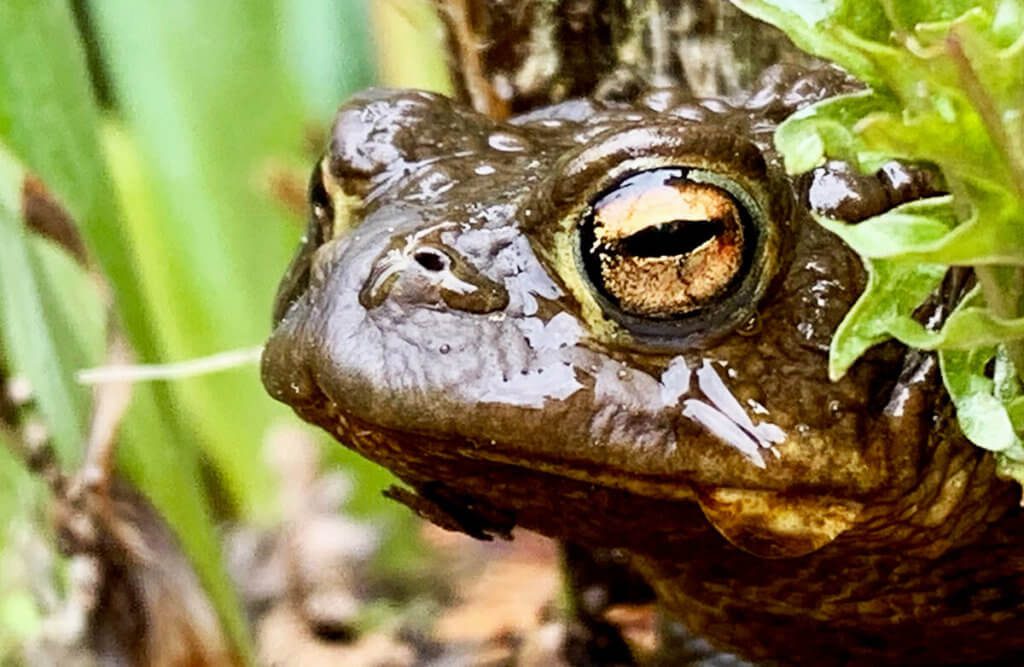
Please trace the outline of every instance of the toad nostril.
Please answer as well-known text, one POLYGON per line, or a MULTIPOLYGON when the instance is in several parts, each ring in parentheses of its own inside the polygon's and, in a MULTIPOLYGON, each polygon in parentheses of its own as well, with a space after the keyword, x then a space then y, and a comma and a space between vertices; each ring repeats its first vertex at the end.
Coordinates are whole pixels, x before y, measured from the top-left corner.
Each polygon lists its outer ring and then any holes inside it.
POLYGON ((447 263, 446 258, 436 251, 421 250, 415 253, 413 258, 420 266, 429 271, 438 272, 446 268, 447 263))

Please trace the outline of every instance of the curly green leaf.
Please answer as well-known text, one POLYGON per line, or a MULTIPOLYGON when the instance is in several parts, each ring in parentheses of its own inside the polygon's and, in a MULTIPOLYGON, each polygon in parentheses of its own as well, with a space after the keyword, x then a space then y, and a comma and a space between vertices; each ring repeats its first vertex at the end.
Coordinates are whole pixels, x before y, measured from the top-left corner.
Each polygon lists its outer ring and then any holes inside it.
POLYGON ((858 121, 881 108, 889 108, 893 104, 892 100, 870 91, 861 91, 856 93, 830 98, 806 108, 791 116, 778 127, 775 137, 776 146, 783 155, 787 172, 791 174, 803 173, 825 162, 826 156, 845 160, 868 169, 876 168, 886 161, 887 156, 870 150, 852 129, 858 121))
POLYGON ((829 375, 832 380, 838 380, 867 349, 891 337, 890 326, 893 321, 914 311, 940 284, 946 272, 945 266, 937 265, 911 265, 883 260, 865 260, 865 265, 868 270, 868 281, 865 291, 843 319, 832 339, 829 363, 829 375))

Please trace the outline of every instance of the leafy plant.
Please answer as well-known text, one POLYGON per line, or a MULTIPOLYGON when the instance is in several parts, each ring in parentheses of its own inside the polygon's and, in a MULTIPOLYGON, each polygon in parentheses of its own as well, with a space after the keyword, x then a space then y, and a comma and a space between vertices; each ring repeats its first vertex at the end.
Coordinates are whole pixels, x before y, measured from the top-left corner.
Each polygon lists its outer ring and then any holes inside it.
POLYGON ((852 226, 818 216, 819 221, 860 253, 869 273, 867 288, 836 332, 831 345, 830 374, 836 380, 871 346, 892 337, 917 348, 938 350, 942 374, 965 435, 977 445, 996 452, 1002 473, 1024 482, 1024 398, 1020 376, 1024 366, 1024 0, 732 0, 741 9, 784 30, 803 50, 837 63, 869 86, 865 91, 825 100, 792 116, 777 130, 776 141, 790 173, 806 172, 829 157, 846 160, 864 171, 873 171, 889 160, 926 161, 940 166, 951 194, 906 204, 852 226), (930 330, 912 316, 927 296, 938 289, 949 267, 971 267, 978 283, 937 330, 930 330))

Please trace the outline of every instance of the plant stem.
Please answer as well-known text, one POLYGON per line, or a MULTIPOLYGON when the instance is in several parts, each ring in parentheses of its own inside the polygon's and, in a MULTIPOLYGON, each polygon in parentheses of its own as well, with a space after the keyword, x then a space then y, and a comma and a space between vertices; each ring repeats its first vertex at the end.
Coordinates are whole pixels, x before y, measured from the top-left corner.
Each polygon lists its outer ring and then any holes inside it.
MULTIPOLYGON (((984 123, 995 146, 1000 147, 1011 181, 1010 186, 1019 199, 1024 199, 1024 162, 1014 149, 994 101, 982 82, 964 50, 960 36, 954 28, 946 40, 946 48, 958 70, 961 82, 972 104, 984 123)), ((996 315, 1006 318, 1020 317, 1024 308, 1024 270, 1018 267, 997 265, 976 267, 976 272, 988 305, 996 315)), ((1010 358, 1020 374, 1024 369, 1024 344, 1020 341, 1010 341, 1005 344, 1010 358)))
MULTIPOLYGON (((1024 269, 1012 266, 997 265, 993 266, 976 266, 976 273, 988 306, 996 315, 1006 318, 1016 318, 1024 315, 1024 269)), ((1024 368, 1024 342, 1018 340, 1005 342, 1010 359, 1020 374, 1024 368)))
POLYGON ((1012 141, 1002 120, 996 104, 980 79, 970 60, 964 51, 961 39, 955 28, 950 33, 946 41, 946 48, 959 73, 960 80, 971 102, 988 131, 994 145, 999 150, 1008 169, 1012 187, 1018 198, 1024 198, 1024 160, 1014 149, 1016 144, 1012 141))

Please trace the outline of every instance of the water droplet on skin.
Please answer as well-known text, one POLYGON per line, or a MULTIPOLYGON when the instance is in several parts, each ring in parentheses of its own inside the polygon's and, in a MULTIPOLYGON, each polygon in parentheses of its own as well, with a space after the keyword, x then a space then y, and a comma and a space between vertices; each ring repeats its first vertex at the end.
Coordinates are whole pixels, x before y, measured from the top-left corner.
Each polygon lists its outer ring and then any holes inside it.
POLYGON ((442 344, 439 348, 439 353, 443 355, 449 353, 451 349, 450 345, 446 343, 442 344))
POLYGON ((514 135, 503 132, 494 132, 488 138, 488 144, 492 149, 503 152, 521 152, 525 151, 527 147, 525 142, 520 138, 514 135))
POLYGON ((754 313, 738 329, 737 333, 742 336, 752 336, 760 332, 761 326, 760 318, 757 313, 754 313))
POLYGON ((621 369, 617 371, 617 377, 621 380, 626 380, 629 376, 629 372, 625 369, 621 369))
POLYGON ((474 173, 481 176, 493 174, 496 171, 494 167, 490 165, 481 165, 474 168, 474 173))

